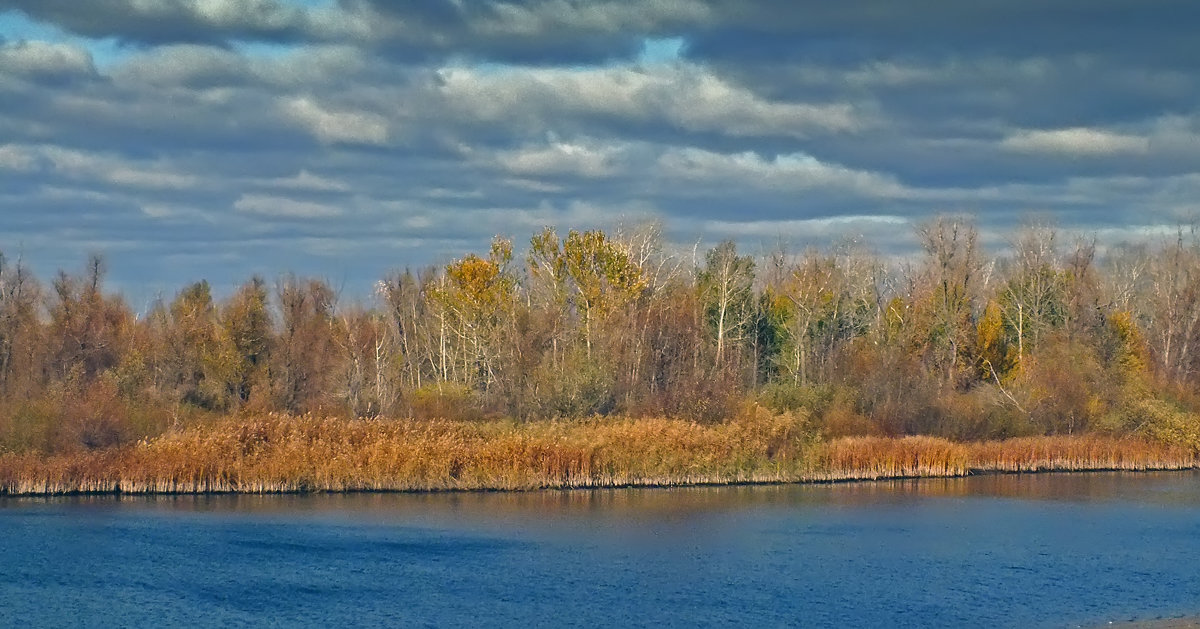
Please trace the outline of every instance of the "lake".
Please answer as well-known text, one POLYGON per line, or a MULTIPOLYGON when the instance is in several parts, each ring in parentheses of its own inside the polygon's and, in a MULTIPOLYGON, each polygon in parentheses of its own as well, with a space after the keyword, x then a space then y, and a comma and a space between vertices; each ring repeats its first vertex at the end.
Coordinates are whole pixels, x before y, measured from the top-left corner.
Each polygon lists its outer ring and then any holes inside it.
POLYGON ((651 626, 1067 627, 1200 614, 1200 472, 1012 475, 853 484, 505 493, 156 497, 0 498, 0 626, 115 626, 651 626))

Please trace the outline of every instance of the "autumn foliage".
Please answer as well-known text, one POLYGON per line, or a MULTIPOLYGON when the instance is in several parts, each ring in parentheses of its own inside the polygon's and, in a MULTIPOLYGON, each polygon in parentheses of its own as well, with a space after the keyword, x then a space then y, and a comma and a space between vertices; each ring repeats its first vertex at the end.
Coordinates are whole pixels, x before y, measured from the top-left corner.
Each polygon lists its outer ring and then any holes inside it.
POLYGON ((1182 469, 1198 463, 1193 450, 1146 440, 1091 436, 1036 437, 997 442, 959 443, 936 437, 848 437, 829 440, 813 439, 803 414, 773 414, 766 411, 746 414, 720 424, 699 424, 685 420, 654 418, 519 423, 508 421, 465 422, 400 420, 384 422, 360 419, 278 416, 227 419, 117 448, 48 456, 16 453, 0 457, 0 494, 147 493, 353 491, 508 490, 746 483, 772 483, 959 476, 983 472, 1182 469))
POLYGON ((38 468, 45 477, 138 486, 219 487, 526 487, 809 478, 958 472, 982 465, 1002 469, 1050 468, 1077 457, 1115 467, 1151 465, 1166 447, 1175 463, 1200 450, 1200 243, 1185 231, 1162 243, 1098 251, 1091 240, 1062 243, 1053 228, 1030 224, 989 257, 969 219, 943 216, 918 227, 921 257, 892 263, 854 241, 819 250, 746 255, 729 241, 704 252, 669 252, 653 226, 614 232, 541 230, 522 246, 498 237, 486 254, 468 254, 444 266, 389 274, 368 299, 348 303, 324 280, 286 275, 272 281, 254 277, 229 295, 216 295, 202 279, 137 315, 121 297, 105 290, 103 260, 93 257, 82 271, 39 281, 23 263, 0 257, 0 456, 11 484, 36 481, 18 470, 38 468))

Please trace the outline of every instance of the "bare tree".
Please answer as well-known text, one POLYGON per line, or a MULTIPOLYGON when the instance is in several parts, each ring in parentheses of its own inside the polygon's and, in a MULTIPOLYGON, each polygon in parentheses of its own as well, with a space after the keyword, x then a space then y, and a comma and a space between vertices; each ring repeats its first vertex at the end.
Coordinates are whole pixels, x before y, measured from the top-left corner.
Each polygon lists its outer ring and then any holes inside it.
POLYGON ((934 365, 943 372, 945 381, 955 380, 964 366, 963 355, 970 346, 974 328, 971 320, 975 309, 975 283, 981 266, 977 228, 965 218, 954 216, 940 216, 920 226, 918 234, 925 256, 919 280, 928 322, 925 332, 929 344, 933 351, 934 365))
POLYGON ((1013 244, 1014 252, 1012 273, 1002 290, 1001 301, 1005 322, 1014 335, 1017 349, 1017 369, 1022 368, 1028 348, 1036 347, 1048 329, 1065 323, 1067 316, 1066 290, 1068 277, 1057 267, 1057 232, 1053 227, 1042 223, 1031 223, 1022 228, 1013 244))
POLYGON ((754 315, 753 307, 754 260, 749 256, 738 256, 735 243, 726 240, 707 252, 705 268, 699 273, 697 280, 709 324, 713 328, 716 342, 715 363, 720 366, 724 362, 726 345, 742 343, 749 334, 754 315))
POLYGON ((1148 269, 1147 313, 1153 352, 1159 367, 1168 376, 1181 380, 1195 376, 1195 353, 1200 334, 1200 242, 1187 238, 1181 228, 1176 239, 1161 249, 1158 255, 1153 257, 1148 269))

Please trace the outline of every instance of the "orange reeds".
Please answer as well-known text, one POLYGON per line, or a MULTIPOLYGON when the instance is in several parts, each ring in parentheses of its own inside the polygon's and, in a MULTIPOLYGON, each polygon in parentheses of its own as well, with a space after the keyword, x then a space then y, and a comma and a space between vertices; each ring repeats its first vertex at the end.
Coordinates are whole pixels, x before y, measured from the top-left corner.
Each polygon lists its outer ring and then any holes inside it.
POLYGON ((983 471, 1018 472, 1053 471, 1066 471, 1087 469, 1124 470, 1136 471, 1191 468, 1197 465, 1196 455, 1190 448, 1135 438, 1118 438, 1095 435, 1061 436, 1052 436, 1016 438, 1003 441, 972 444, 970 448, 973 468, 983 471))
POLYGON ((477 490, 791 482, 890 478, 963 476, 971 472, 1120 469, 1129 470, 1189 468, 1198 464, 1193 451, 1148 441, 1094 436, 1029 437, 998 442, 956 443, 933 437, 851 437, 822 442, 811 435, 804 417, 761 412, 713 426, 662 418, 520 423, 389 420, 353 420, 272 415, 248 419, 226 419, 116 449, 45 457, 32 454, 0 454, 0 494, 141 493, 477 490))

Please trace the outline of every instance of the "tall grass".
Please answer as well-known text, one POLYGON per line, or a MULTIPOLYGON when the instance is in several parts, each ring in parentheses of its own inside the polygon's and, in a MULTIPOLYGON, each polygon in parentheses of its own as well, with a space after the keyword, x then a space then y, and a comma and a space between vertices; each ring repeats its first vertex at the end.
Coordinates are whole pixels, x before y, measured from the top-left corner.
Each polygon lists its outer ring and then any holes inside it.
POLYGON ((141 493, 479 490, 793 482, 891 478, 963 476, 971 472, 1117 469, 1132 470, 1189 468, 1198 465, 1193 450, 1142 440, 1094 436, 1021 438, 997 442, 957 443, 934 437, 851 437, 825 441, 813 438, 804 415, 758 412, 723 424, 707 425, 672 419, 601 419, 585 422, 515 422, 385 421, 271 415, 247 419, 224 419, 115 449, 50 456, 11 453, 0 455, 0 494, 141 493))

